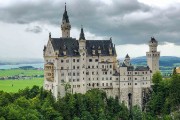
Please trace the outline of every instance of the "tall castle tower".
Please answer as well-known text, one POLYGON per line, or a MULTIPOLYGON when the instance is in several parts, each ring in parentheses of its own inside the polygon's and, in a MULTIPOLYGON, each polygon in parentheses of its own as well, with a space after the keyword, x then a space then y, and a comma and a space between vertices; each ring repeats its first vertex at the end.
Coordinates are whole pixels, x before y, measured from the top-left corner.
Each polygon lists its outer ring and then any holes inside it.
POLYGON ((68 15, 66 9, 66 3, 65 5, 65 10, 63 16, 61 27, 62 35, 63 38, 69 38, 70 37, 70 33, 71 25, 70 24, 68 15))
POLYGON ((153 75, 156 71, 159 71, 159 64, 160 52, 157 51, 158 41, 153 37, 151 37, 151 40, 149 42, 149 52, 146 52, 147 60, 147 64, 152 72, 153 75))

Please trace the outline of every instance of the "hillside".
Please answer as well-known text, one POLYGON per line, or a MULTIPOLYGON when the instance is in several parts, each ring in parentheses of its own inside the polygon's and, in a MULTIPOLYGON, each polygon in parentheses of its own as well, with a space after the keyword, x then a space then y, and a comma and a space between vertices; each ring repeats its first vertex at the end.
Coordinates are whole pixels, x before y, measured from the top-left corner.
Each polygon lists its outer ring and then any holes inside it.
MULTIPOLYGON (((161 56, 160 59, 160 69, 162 73, 171 73, 173 68, 179 66, 180 66, 180 57, 170 56, 161 56)), ((132 64, 135 65, 147 65, 147 63, 146 56, 142 56, 140 57, 132 58, 131 61, 132 64)))

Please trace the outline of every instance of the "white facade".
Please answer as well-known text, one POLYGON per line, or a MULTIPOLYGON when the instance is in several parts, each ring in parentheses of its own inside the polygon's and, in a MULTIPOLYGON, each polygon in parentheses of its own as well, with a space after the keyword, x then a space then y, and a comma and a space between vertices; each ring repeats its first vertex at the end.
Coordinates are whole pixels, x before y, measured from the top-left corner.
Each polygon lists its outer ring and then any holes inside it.
POLYGON ((108 96, 118 97, 121 102, 125 102, 126 105, 130 107, 130 106, 138 104, 140 107, 144 103, 142 102, 143 96, 143 89, 150 88, 151 84, 151 75, 149 67, 137 66, 139 67, 133 67, 130 62, 130 58, 127 54, 123 63, 124 64, 120 64, 117 59, 116 51, 111 39, 109 40, 86 40, 84 34, 83 28, 82 27, 79 40, 70 37, 70 27, 67 29, 67 26, 71 26, 68 18, 66 8, 63 17, 61 29, 62 31, 62 38, 51 38, 51 34, 49 35, 49 39, 47 44, 44 48, 45 79, 44 82, 44 89, 51 91, 56 98, 59 96, 62 97, 68 92, 71 93, 85 93, 89 90, 95 88, 102 89, 106 92, 108 96), (66 20, 69 24, 64 25, 66 20), (64 30, 68 30, 65 33, 64 30))

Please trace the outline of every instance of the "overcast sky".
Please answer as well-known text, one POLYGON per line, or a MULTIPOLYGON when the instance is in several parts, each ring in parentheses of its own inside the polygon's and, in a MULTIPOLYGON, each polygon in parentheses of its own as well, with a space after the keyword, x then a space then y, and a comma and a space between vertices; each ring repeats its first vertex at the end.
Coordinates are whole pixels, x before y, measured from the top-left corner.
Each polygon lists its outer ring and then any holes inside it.
POLYGON ((108 39, 112 36, 113 43, 116 44, 117 52, 119 58, 123 58, 128 53, 131 57, 144 56, 148 50, 148 42, 152 36, 158 40, 159 44, 158 49, 161 53, 162 56, 176 56, 180 57, 180 1, 178 0, 1 0, 0 3, 0 57, 37 58, 43 58, 43 46, 47 44, 48 34, 50 31, 53 37, 61 37, 61 33, 60 26, 64 9, 64 3, 67 2, 67 9, 72 29, 71 30, 71 36, 78 39, 81 25, 83 25, 86 39, 90 40, 103 39, 108 39))

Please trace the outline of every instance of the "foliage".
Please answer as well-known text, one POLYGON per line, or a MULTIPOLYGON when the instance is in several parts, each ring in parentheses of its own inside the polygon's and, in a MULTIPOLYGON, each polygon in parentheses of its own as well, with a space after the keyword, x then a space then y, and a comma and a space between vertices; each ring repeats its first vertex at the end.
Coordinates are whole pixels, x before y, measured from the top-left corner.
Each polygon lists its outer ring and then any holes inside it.
POLYGON ((162 77, 160 73, 155 73, 153 76, 153 81, 154 85, 153 86, 153 90, 150 101, 148 103, 146 109, 146 113, 148 113, 155 116, 158 116, 163 119, 167 120, 172 119, 176 116, 180 116, 180 113, 177 114, 178 113, 176 112, 180 110, 180 76, 178 75, 174 72, 173 76, 169 79, 162 79, 162 77), (173 115, 172 113, 176 113, 176 114, 177 115, 173 115))
POLYGON ((89 91, 85 94, 77 94, 79 93, 73 94, 67 93, 65 97, 61 98, 58 98, 58 100, 55 100, 51 93, 51 92, 43 90, 43 88, 39 88, 38 86, 33 86, 31 89, 27 88, 16 93, 8 93, 1 91, 0 92, 0 119, 25 119, 30 120, 28 119, 39 120, 39 119, 46 120, 113 120, 120 119, 127 120, 129 115, 128 109, 123 105, 125 104, 120 104, 118 99, 111 98, 107 98, 106 94, 102 91, 97 89, 94 89, 89 91))

